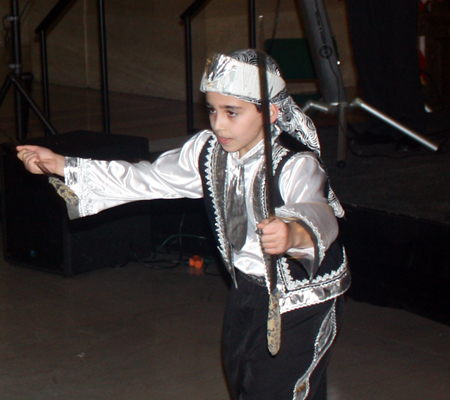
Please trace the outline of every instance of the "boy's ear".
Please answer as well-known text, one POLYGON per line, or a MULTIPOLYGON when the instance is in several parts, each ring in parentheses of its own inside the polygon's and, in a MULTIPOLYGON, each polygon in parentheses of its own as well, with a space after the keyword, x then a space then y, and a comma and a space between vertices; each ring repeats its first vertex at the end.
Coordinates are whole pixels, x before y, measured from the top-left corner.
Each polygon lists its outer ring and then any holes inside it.
POLYGON ((270 110, 270 122, 273 123, 276 121, 278 116, 279 110, 278 106, 274 104, 271 104, 269 108, 270 110))

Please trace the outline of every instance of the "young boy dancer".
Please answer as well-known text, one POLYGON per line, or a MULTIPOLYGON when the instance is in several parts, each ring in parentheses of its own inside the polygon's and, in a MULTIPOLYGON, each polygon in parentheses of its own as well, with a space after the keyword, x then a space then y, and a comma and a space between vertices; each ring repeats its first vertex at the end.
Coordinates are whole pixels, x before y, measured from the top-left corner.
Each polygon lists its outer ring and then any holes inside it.
POLYGON ((265 188, 264 135, 257 58, 255 50, 240 50, 229 55, 219 54, 208 62, 200 88, 205 92, 212 130, 204 130, 194 136, 181 148, 164 153, 154 163, 144 162, 133 164, 121 161, 100 161, 62 156, 37 146, 18 146, 18 156, 31 173, 42 173, 36 162, 43 163, 51 172, 65 177, 66 182, 79 198, 78 206, 68 206, 71 217, 87 216, 127 202, 160 198, 203 197, 221 256, 233 280, 225 315, 223 331, 223 361, 232 396, 236 400, 310 400, 326 399, 326 366, 342 313, 343 293, 349 288, 350 278, 343 249, 337 241, 338 231, 337 217, 343 216, 343 210, 328 183, 328 177, 320 159, 320 146, 314 125, 288 95, 278 67, 270 57, 266 56, 270 109, 274 185, 275 219, 268 217, 265 188), (282 322, 281 346, 278 354, 272 355, 267 348, 267 322, 270 281, 266 254, 277 255, 277 284, 282 322))

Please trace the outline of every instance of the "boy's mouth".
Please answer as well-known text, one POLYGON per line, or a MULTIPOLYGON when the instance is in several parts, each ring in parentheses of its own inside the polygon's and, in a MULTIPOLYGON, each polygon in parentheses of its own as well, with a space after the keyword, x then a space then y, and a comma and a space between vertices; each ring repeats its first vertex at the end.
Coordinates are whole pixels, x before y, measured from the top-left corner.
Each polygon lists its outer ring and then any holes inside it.
POLYGON ((218 136, 217 139, 218 137, 219 142, 223 145, 229 144, 230 143, 232 139, 231 138, 227 138, 218 136))

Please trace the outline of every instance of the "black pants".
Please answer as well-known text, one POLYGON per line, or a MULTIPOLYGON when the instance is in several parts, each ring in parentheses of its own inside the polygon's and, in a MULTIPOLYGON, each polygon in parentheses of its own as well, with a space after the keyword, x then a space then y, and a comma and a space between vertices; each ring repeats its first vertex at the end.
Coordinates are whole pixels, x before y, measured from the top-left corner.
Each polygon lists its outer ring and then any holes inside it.
MULTIPOLYGON (((362 99, 371 105, 412 129, 424 135, 426 126, 426 118, 424 92, 420 78, 420 68, 417 44, 418 40, 418 25, 419 5, 418 0, 347 0, 347 6, 349 26, 354 58, 357 69, 359 85, 362 99)), ((390 134, 397 138, 404 136, 399 131, 395 130, 374 117, 368 116, 367 130, 376 134, 390 134)))
POLYGON ((325 303, 292 311, 282 315, 282 335, 280 352, 275 356, 271 356, 267 348, 266 340, 268 299, 267 289, 249 282, 238 273, 238 288, 231 289, 225 317, 223 332, 223 361, 233 400, 290 400, 295 399, 326 400, 326 367, 330 353, 328 345, 332 342, 343 311, 343 299, 331 300, 325 303), (331 316, 327 332, 334 331, 319 362, 314 362, 319 349, 315 345, 324 320, 327 316, 331 316), (307 397, 299 396, 294 398, 294 391, 300 379, 306 374, 309 369, 311 373, 306 382, 307 397))

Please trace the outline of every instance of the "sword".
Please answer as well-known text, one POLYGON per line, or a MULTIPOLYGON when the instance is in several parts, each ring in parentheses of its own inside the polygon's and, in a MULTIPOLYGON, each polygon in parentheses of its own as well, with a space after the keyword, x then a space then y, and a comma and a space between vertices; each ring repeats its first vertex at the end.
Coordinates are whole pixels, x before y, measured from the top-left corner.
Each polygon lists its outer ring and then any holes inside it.
MULTIPOLYGON (((263 118, 265 169, 266 201, 269 219, 275 219, 275 214, 273 195, 273 171, 272 148, 270 122, 270 113, 268 87, 266 71, 267 67, 265 53, 257 50, 257 59, 259 68, 259 72, 261 101, 261 110, 263 118)), ((268 349, 272 355, 276 355, 279 350, 281 342, 281 317, 279 303, 280 292, 277 287, 277 255, 268 255, 269 261, 268 275, 269 287, 269 305, 267 327, 267 335, 268 349)))

